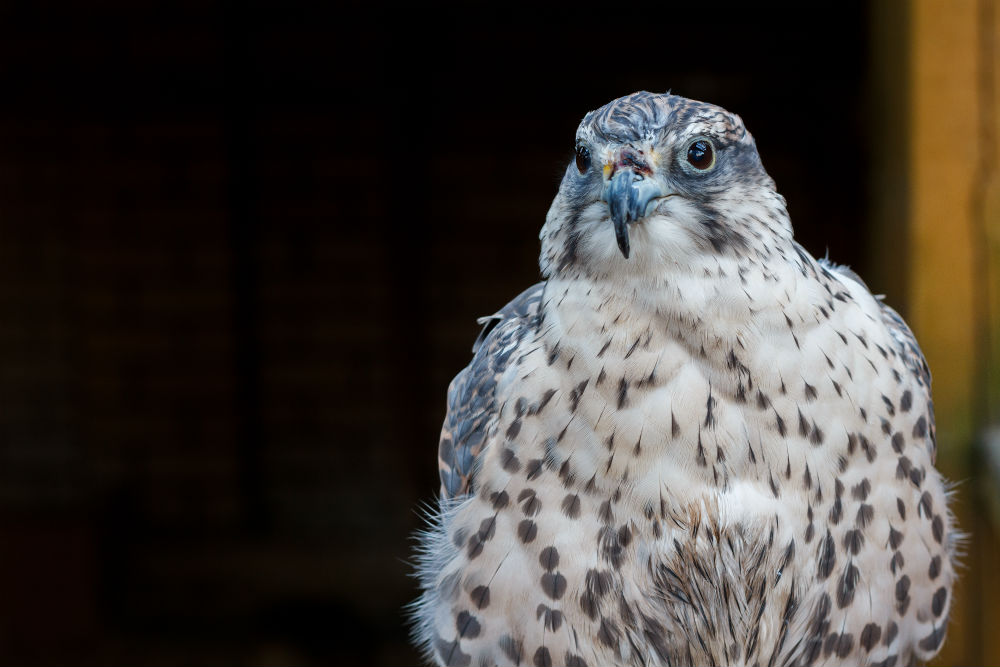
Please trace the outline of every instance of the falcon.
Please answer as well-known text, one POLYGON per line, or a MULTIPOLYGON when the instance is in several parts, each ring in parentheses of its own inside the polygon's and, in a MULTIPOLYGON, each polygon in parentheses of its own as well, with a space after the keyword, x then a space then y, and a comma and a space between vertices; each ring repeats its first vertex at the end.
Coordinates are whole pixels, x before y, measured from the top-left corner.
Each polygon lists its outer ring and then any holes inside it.
POLYGON ((909 327, 850 270, 813 257, 795 241, 786 207, 740 118, 716 106, 673 95, 638 92, 586 114, 576 133, 575 151, 540 232, 542 281, 485 320, 470 363, 451 383, 439 448, 441 498, 417 551, 421 596, 411 607, 416 640, 429 660, 442 665, 906 665, 931 659, 943 644, 952 597, 957 534, 944 481, 934 466, 936 444, 929 369, 909 327))

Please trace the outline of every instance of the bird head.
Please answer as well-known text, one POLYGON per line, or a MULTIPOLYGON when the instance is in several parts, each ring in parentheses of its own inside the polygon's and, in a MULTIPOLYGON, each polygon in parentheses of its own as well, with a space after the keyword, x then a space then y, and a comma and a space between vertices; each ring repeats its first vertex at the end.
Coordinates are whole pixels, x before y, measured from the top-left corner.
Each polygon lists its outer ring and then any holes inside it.
POLYGON ((645 271, 664 262, 682 264, 691 257, 746 252, 775 240, 792 238, 783 199, 762 166, 755 144, 740 118, 719 107, 673 95, 641 92, 623 97, 587 114, 576 131, 575 154, 567 169, 541 234, 543 242, 542 267, 544 275, 569 271, 599 274, 616 269, 632 272, 645 271))

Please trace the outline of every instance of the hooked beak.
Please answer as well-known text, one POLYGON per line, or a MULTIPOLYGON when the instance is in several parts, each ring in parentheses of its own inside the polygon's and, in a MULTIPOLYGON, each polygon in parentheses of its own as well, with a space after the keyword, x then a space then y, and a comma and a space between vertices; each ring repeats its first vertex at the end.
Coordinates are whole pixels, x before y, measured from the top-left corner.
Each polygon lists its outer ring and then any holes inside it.
POLYGON ((655 199, 667 196, 660 184, 653 177, 628 168, 618 170, 606 184, 601 198, 609 205, 610 213, 614 226, 617 243, 623 256, 628 259, 630 252, 628 225, 644 217, 655 199))

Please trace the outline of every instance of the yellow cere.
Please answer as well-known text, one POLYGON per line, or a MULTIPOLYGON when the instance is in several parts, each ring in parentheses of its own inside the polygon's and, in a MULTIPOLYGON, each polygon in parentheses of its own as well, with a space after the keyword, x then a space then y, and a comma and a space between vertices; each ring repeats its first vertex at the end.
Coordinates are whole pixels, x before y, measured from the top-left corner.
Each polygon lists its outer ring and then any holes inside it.
POLYGON ((609 178, 613 170, 613 166, 611 164, 605 163, 603 167, 603 174, 604 178, 609 178))

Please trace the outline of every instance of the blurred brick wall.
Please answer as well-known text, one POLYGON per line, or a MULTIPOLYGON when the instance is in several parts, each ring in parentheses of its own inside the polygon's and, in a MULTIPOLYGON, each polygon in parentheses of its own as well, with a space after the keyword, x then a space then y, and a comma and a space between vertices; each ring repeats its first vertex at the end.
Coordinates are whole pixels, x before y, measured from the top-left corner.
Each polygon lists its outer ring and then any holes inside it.
POLYGON ((676 15, 658 54, 639 57, 629 37, 597 54, 566 7, 539 21, 489 19, 470 27, 455 17, 435 17, 430 33, 411 29, 422 16, 399 16, 359 6, 316 8, 203 3, 138 5, 114 0, 76 9, 41 2, 0 6, 0 310, 0 662, 197 663, 403 663, 413 661, 399 607, 415 594, 404 563, 418 519, 414 506, 436 491, 435 447, 448 381, 467 360, 478 315, 490 313, 537 278, 537 232, 571 151, 574 126, 586 110, 636 88, 665 89, 727 105, 745 117, 811 251, 859 266, 863 202, 863 6, 855 2, 820 33, 805 15, 780 11, 719 13, 706 49, 703 18, 692 8, 676 15), (818 147, 799 139, 817 127, 835 128, 818 147), (854 142, 856 153, 830 150, 854 142))

